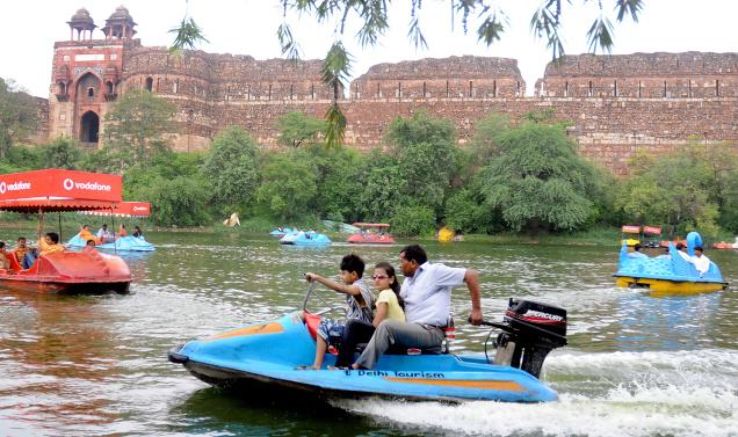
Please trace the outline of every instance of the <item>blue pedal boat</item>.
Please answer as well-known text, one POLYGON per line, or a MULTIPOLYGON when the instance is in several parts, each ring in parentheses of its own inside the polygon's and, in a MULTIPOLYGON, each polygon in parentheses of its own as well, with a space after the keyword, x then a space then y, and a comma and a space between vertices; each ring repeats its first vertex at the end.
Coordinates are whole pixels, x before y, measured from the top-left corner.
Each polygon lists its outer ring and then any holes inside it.
MULTIPOLYGON (((495 328, 502 330, 497 339, 496 364, 490 362, 485 355, 419 354, 400 353, 383 355, 373 370, 299 370, 298 366, 312 363, 315 351, 314 333, 320 316, 305 312, 305 323, 300 312, 294 312, 272 322, 255 324, 200 340, 195 340, 169 350, 169 361, 182 365, 199 379, 210 384, 234 390, 237 394, 258 399, 277 394, 287 399, 297 395, 319 398, 378 396, 414 400, 442 400, 446 401, 481 400, 512 402, 544 402, 557 400, 557 394, 537 378, 546 355, 551 349, 565 345, 566 310, 528 301, 511 299, 504 323, 487 323, 495 328)), ((335 364, 335 356, 326 354, 325 366, 335 364)))
POLYGON ((296 231, 283 236, 280 240, 280 244, 307 247, 323 247, 328 246, 333 242, 326 235, 312 231, 296 231))
MULTIPOLYGON (((701 276, 693 264, 680 255, 672 243, 669 243, 668 253, 653 257, 630 252, 624 243, 619 254, 618 270, 613 275, 616 279, 616 286, 631 288, 644 288, 655 294, 674 295, 685 295, 718 291, 726 289, 728 285, 716 263, 711 262, 709 270, 701 276)), ((690 232, 687 236, 687 251, 689 256, 693 256, 695 247, 703 245, 701 235, 696 232, 690 232)))
MULTIPOLYGON (((96 249, 104 249, 117 251, 146 252, 151 252, 155 250, 155 246, 147 241, 142 237, 125 236, 123 237, 117 237, 115 241, 113 242, 101 244, 96 246, 96 249)), ((77 234, 68 241, 66 245, 67 247, 76 248, 84 248, 86 245, 86 241, 77 234)))

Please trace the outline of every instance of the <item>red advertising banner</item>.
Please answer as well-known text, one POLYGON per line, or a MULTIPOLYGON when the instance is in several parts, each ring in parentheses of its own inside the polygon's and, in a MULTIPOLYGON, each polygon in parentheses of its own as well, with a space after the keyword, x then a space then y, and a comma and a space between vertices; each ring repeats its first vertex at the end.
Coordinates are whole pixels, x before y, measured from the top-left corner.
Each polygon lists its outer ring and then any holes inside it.
POLYGON ((112 209, 100 209, 93 211, 88 211, 80 212, 83 214, 101 216, 135 217, 149 217, 151 214, 151 204, 148 202, 141 202, 125 201, 118 204, 112 209))
POLYGON ((661 227, 653 226, 644 226, 643 230, 644 234, 651 235, 661 235, 662 232, 661 227))
POLYGON ((38 200, 51 201, 55 200, 74 201, 92 201, 117 203, 122 201, 122 177, 117 175, 96 173, 59 169, 40 170, 7 174, 0 175, 0 202, 9 201, 25 201, 38 200))

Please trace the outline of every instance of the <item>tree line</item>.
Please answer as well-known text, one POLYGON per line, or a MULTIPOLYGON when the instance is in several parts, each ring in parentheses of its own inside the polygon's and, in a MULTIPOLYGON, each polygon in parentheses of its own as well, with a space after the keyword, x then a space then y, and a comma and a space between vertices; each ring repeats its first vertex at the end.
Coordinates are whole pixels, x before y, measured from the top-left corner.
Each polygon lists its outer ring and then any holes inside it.
POLYGON ((620 180, 577 154, 575 145, 566 133, 566 124, 553 120, 548 113, 531 113, 516 121, 495 113, 478 121, 469 143, 460 148, 452 122, 420 111, 407 118, 396 118, 388 128, 381 147, 364 154, 346 147, 324 147, 325 121, 296 112, 286 114, 277 122, 279 148, 268 150, 257 143, 242 127, 228 126, 216 135, 208 152, 184 153, 172 151, 166 134, 176 108, 145 90, 128 91, 107 115, 103 148, 84 151, 73 139, 62 137, 40 146, 25 146, 10 132, 12 107, 2 101, 18 95, 3 82, 0 88, 0 140, 3 152, 0 173, 51 167, 123 174, 125 199, 152 202, 154 224, 165 226, 209 225, 236 211, 242 218, 274 224, 315 223, 319 220, 389 222, 398 236, 430 235, 442 224, 465 233, 515 232, 532 234, 576 232, 599 226, 619 226, 624 223, 666 225, 682 236, 694 228, 710 236, 738 232, 738 160, 731 144, 703 145, 695 140, 667 155, 638 154, 630 163, 631 175, 620 180))

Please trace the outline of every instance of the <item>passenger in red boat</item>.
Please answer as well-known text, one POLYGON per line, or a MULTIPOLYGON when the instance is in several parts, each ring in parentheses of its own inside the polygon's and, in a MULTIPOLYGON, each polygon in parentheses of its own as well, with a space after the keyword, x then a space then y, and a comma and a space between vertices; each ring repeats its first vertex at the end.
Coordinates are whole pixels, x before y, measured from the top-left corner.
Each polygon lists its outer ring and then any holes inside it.
POLYGON ((10 262, 8 259, 8 255, 9 255, 6 251, 6 244, 4 241, 0 241, 0 269, 8 269, 10 266, 10 262))
POLYGON ((22 263, 26 254, 30 250, 27 246, 27 239, 24 237, 19 237, 16 242, 16 246, 13 250, 13 254, 16 256, 16 261, 20 264, 22 263))
POLYGON ((358 256, 354 254, 343 256, 340 266, 340 275, 342 284, 313 273, 305 273, 306 280, 310 282, 316 281, 336 292, 345 294, 347 307, 346 320, 322 319, 318 327, 315 358, 312 366, 301 366, 297 369, 312 369, 317 370, 321 368, 329 344, 339 346, 348 320, 361 320, 370 324, 373 317, 372 310, 373 296, 369 288, 362 278, 365 267, 364 261, 358 256))
POLYGON ((94 235, 93 235, 89 228, 89 225, 85 224, 86 225, 83 225, 79 233, 79 237, 87 242, 91 241, 92 240, 97 244, 101 241, 94 235))
POLYGON ((31 267, 39 256, 44 256, 64 252, 65 249, 63 245, 59 244, 59 235, 54 232, 48 232, 43 237, 38 240, 38 248, 35 250, 31 250, 27 252, 23 259, 23 268, 27 269, 31 267))
POLYGON ((96 253, 96 244, 94 239, 89 239, 91 240, 87 240, 85 248, 83 249, 83 253, 96 253))

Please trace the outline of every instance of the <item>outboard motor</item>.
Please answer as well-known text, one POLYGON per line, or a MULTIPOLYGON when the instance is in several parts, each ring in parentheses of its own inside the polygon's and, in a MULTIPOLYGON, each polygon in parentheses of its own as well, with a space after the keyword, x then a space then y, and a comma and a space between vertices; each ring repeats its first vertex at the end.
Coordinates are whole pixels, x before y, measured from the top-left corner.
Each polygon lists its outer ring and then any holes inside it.
POLYGON ((545 358, 551 350, 567 344, 566 334, 567 318, 566 310, 558 307, 526 300, 510 298, 508 306, 502 323, 486 323, 503 331, 497 337, 494 364, 505 365, 519 368, 538 378, 545 358))

